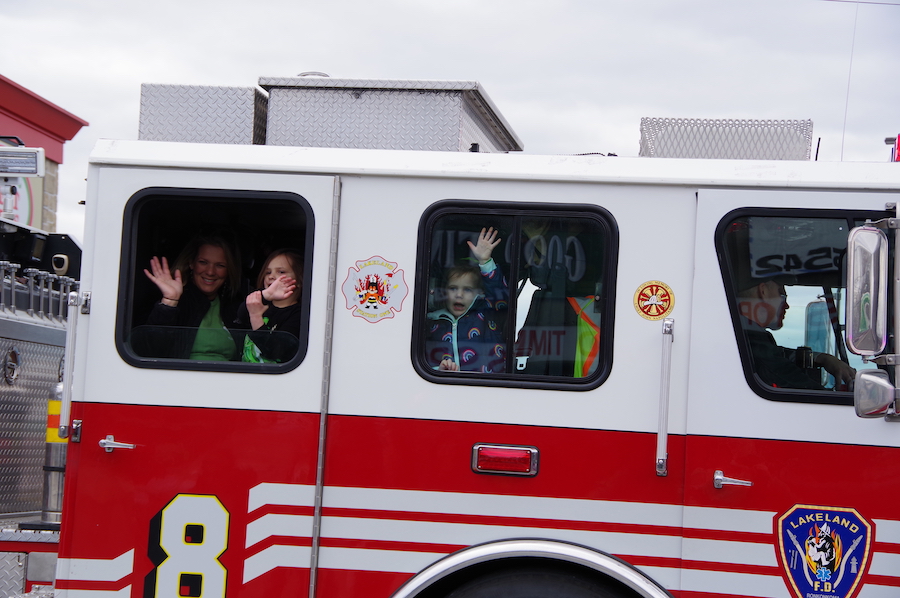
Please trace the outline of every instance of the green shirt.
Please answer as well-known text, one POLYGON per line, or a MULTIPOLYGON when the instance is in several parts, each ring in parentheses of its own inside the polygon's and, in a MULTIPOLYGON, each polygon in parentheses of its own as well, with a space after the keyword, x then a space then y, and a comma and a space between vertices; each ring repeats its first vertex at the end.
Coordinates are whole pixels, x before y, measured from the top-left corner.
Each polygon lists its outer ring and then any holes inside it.
POLYGON ((225 327, 220 314, 220 305, 219 298, 217 297, 210 303, 210 307, 200 324, 191 350, 190 359, 214 361, 227 361, 233 359, 236 350, 234 341, 230 333, 225 327))

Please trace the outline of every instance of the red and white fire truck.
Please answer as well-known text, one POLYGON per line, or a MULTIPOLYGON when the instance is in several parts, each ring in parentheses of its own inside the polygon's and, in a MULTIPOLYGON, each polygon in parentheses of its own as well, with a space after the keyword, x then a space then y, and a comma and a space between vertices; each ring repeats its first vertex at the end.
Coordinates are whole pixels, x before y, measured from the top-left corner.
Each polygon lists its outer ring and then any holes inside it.
MULTIPOLYGON (((882 598, 900 593, 900 521, 895 463, 900 456, 900 421, 895 420, 884 338, 885 309, 895 314, 897 302, 883 293, 887 240, 873 224, 848 278, 848 234, 868 221, 892 227, 900 197, 900 173, 893 164, 631 158, 151 141, 101 141, 91 155, 81 287, 69 299, 71 346, 61 423, 70 440, 55 595, 67 597, 238 597, 275 596, 406 598, 513 596, 882 598), (204 230, 224 231, 231 241, 248 293, 268 252, 287 246, 299 251, 302 323, 293 353, 279 362, 204 361, 155 352, 147 338, 179 334, 147 323, 161 294, 144 273, 154 255, 173 260, 193 236, 204 230), (436 325, 447 307, 451 267, 473 267, 472 248, 487 228, 499 231, 491 258, 503 287, 480 298, 446 333, 436 325), (865 361, 847 349, 845 306, 851 305, 851 347, 867 354, 865 361)), ((341 96, 347 103, 367 101, 376 88, 357 85, 341 96)), ((236 344, 246 342, 245 331, 231 330, 236 344)))

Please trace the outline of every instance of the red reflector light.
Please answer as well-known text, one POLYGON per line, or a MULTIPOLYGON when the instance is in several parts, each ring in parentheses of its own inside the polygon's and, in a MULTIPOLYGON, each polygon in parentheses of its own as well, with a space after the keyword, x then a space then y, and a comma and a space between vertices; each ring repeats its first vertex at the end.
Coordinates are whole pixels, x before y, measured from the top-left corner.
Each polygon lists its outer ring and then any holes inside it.
POLYGON ((533 476, 537 474, 538 456, 538 450, 534 447, 482 444, 475 444, 473 448, 472 467, 474 471, 482 473, 492 473, 514 475, 533 476))

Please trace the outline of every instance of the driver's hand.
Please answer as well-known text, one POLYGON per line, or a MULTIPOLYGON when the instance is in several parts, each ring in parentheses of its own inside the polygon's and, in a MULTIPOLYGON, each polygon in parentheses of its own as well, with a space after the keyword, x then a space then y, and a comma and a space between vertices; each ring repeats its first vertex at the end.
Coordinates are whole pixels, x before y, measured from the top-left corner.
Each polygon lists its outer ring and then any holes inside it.
POLYGON ((816 358, 816 364, 825 368, 835 379, 837 383, 851 383, 855 378, 856 370, 845 362, 832 355, 825 353, 819 353, 816 358))

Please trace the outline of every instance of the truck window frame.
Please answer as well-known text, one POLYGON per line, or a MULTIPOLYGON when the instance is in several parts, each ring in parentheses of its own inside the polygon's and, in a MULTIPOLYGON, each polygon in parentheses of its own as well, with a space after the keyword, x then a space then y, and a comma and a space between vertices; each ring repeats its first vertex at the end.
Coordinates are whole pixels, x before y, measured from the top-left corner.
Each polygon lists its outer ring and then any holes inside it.
MULTIPOLYGON (((418 226, 413 328, 411 343, 411 361, 416 372, 425 380, 438 384, 578 391, 591 391, 604 383, 612 371, 615 322, 615 303, 619 242, 618 224, 612 214, 601 206, 592 204, 534 203, 482 200, 445 199, 432 204, 423 212, 418 226), (596 371, 585 377, 518 374, 512 372, 496 373, 436 371, 426 361, 426 330, 431 271, 432 235, 436 223, 444 216, 483 215, 485 227, 491 226, 491 217, 514 219, 517 223, 526 218, 544 217, 577 219, 585 218, 598 225, 599 239, 603 254, 599 263, 602 270, 602 303, 599 313, 602 330, 600 337, 599 363, 596 371)), ((510 290, 510 321, 515 319, 514 295, 516 284, 514 273, 508 270, 502 274, 508 278, 510 290)), ((515 333, 511 332, 505 337, 515 342, 515 333)), ((521 232, 517 225, 513 236, 519 237, 521 232)), ((516 267, 517 257, 511 267, 516 267)))
MULTIPOLYGON (((132 366, 152 369, 279 374, 291 371, 302 363, 308 351, 309 324, 315 223, 312 207, 306 199, 296 193, 279 191, 233 190, 157 187, 148 187, 137 192, 129 198, 124 208, 115 336, 116 348, 121 358, 132 366), (301 295, 299 300, 302 320, 297 351, 291 360, 280 363, 256 363, 237 361, 212 361, 140 356, 132 349, 128 338, 137 320, 134 309, 137 302, 136 287, 146 285, 136 282, 145 276, 142 270, 150 265, 137 262, 148 253, 155 256, 160 247, 138 248, 138 244, 146 240, 139 238, 142 212, 156 201, 183 201, 196 212, 203 204, 219 207, 227 207, 229 216, 234 217, 241 212, 248 221, 253 221, 253 231, 260 237, 265 230, 267 217, 277 215, 283 219, 286 206, 293 212, 289 215, 305 230, 297 231, 298 238, 302 233, 302 242, 290 246, 302 252, 304 257, 301 295), (251 208, 253 212, 252 217, 243 211, 251 208)), ((282 227, 281 237, 286 238, 292 228, 282 227)), ((255 276, 248 281, 251 288, 255 285, 255 276)), ((181 235, 184 243, 193 235, 181 235)), ((254 265, 254 272, 258 272, 261 262, 254 265)), ((231 231, 237 239, 238 231, 231 231)), ((244 301, 239 293, 237 301, 244 301)))
MULTIPOLYGON (((852 227, 868 219, 876 220, 882 218, 891 217, 891 213, 875 210, 792 208, 771 208, 743 207, 731 211, 723 216, 716 227, 714 239, 719 266, 733 327, 734 338, 739 352, 745 381, 754 393, 767 400, 782 402, 842 405, 853 406, 853 391, 847 391, 792 388, 780 388, 767 384, 760 379, 754 370, 749 345, 745 336, 737 303, 737 288, 731 256, 725 244, 726 231, 736 220, 749 217, 760 218, 786 218, 844 220, 848 222, 847 235, 852 227)), ((846 289, 846 271, 842 264, 840 273, 842 289, 846 289)), ((792 305, 791 310, 801 310, 803 305, 792 305)))

